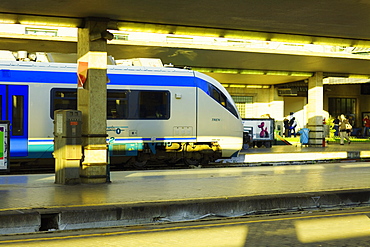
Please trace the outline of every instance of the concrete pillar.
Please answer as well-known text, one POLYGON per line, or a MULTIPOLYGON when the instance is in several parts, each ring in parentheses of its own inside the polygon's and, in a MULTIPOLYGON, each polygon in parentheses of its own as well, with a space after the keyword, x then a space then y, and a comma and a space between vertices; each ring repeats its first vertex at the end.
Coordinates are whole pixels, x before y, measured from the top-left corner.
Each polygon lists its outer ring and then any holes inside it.
POLYGON ((308 103, 307 112, 308 126, 306 126, 310 129, 309 136, 309 146, 322 146, 323 144, 324 133, 323 126, 323 115, 322 117, 323 111, 323 72, 317 72, 309 79, 308 84, 308 103))
POLYGON ((272 118, 282 120, 284 119, 284 98, 278 95, 278 90, 272 85, 270 89, 270 99, 269 106, 270 112, 269 112, 272 118))
POLYGON ((79 68, 84 67, 87 69, 86 80, 82 87, 80 84, 78 91, 78 108, 82 113, 82 134, 83 158, 80 173, 81 183, 103 183, 107 182, 107 159, 106 128, 106 112, 107 70, 107 40, 103 37, 106 32, 108 20, 94 19, 87 19, 85 23, 85 27, 78 29, 78 58, 79 68))

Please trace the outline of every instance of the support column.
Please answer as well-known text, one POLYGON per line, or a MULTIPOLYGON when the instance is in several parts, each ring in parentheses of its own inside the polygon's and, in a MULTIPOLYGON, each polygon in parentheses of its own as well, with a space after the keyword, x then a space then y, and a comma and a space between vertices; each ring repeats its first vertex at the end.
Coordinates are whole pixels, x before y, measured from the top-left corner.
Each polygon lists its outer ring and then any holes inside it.
POLYGON ((323 124, 323 115, 322 117, 323 109, 323 72, 316 72, 313 77, 309 78, 308 85, 308 105, 307 110, 308 126, 306 126, 310 129, 309 136, 309 146, 322 146, 323 144, 324 133, 323 124))
POLYGON ((103 183, 107 182, 107 159, 106 128, 106 115, 107 71, 107 40, 103 37, 107 30, 107 25, 108 21, 104 19, 87 19, 85 23, 85 28, 78 28, 78 50, 79 76, 82 80, 86 79, 82 86, 79 82, 78 95, 78 108, 82 113, 82 134, 83 158, 80 173, 81 183, 103 183), (82 69, 84 72, 80 73, 82 69))

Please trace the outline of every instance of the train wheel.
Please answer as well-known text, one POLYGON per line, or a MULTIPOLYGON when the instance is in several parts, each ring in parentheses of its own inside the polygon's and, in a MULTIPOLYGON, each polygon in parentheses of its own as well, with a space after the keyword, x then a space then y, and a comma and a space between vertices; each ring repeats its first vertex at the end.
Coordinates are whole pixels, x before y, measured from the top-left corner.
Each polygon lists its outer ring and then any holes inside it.
POLYGON ((140 169, 144 168, 146 165, 147 161, 141 161, 143 162, 135 161, 133 164, 134 167, 140 169))
POLYGON ((142 169, 146 166, 147 160, 141 161, 135 157, 133 157, 129 162, 129 164, 133 166, 134 168, 138 169, 142 169))
POLYGON ((265 142, 264 145, 266 148, 271 148, 272 144, 271 146, 271 142, 265 142))
POLYGON ((200 165, 200 161, 198 160, 188 158, 184 158, 183 161, 186 165, 193 167, 199 167, 200 165))

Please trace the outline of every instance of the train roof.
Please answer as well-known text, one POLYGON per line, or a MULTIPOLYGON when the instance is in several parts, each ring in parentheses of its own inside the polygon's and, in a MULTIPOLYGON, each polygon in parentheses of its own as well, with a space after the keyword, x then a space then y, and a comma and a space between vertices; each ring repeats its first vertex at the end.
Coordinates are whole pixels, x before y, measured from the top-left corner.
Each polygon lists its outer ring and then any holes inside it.
MULTIPOLYGON (((226 95, 228 95, 227 90, 216 80, 209 76, 199 72, 191 70, 172 67, 160 67, 138 66, 111 65, 107 65, 107 74, 110 75, 128 74, 129 75, 147 75, 170 76, 189 77, 193 77, 198 78, 214 85, 226 95)), ((13 70, 23 72, 31 71, 46 72, 66 72, 72 76, 72 72, 74 75, 77 71, 77 64, 73 63, 62 63, 40 62, 12 61, 4 60, 0 60, 0 70, 13 70)), ((37 82, 32 79, 20 75, 17 77, 22 77, 22 81, 23 80, 30 82, 37 82)), ((70 79, 66 81, 74 81, 75 79, 70 79)), ((55 82, 59 82, 57 78, 55 82)), ((55 81, 49 78, 48 80, 55 81)))
MULTIPOLYGON (((63 72, 76 73, 77 69, 77 64, 71 63, 55 63, 35 62, 13 61, 8 61, 0 60, 0 70, 9 70, 32 71, 38 71, 59 72, 63 72)), ((107 74, 137 74, 168 75, 185 76, 194 77, 194 71, 188 69, 184 69, 171 67, 157 67, 135 66, 111 65, 107 65, 107 74)))

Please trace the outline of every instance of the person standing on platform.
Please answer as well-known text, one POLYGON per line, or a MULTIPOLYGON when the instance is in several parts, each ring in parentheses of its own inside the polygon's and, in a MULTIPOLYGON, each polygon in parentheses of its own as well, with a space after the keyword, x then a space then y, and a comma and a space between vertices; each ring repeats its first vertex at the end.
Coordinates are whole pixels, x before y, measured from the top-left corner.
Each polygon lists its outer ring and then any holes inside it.
POLYGON ((369 136, 370 122, 369 116, 367 115, 366 115, 363 120, 363 127, 364 125, 363 133, 364 138, 365 136, 369 136))
POLYGON ((293 133, 294 137, 296 137, 296 132, 295 128, 297 127, 297 123, 295 119, 295 117, 293 117, 289 122, 289 127, 290 125, 289 132, 289 138, 293 133))
POLYGON ((334 134, 335 136, 339 136, 339 130, 340 116, 339 116, 333 120, 333 125, 334 123, 333 129, 335 130, 334 134))
POLYGON ((349 130, 352 129, 348 126, 350 126, 348 119, 347 120, 343 114, 340 117, 339 131, 340 133, 340 145, 344 145, 344 140, 345 138, 348 142, 349 145, 351 142, 349 136, 349 130))
POLYGON ((287 137, 289 136, 289 132, 291 131, 289 131, 290 125, 289 127, 289 122, 288 118, 286 118, 283 120, 284 126, 284 136, 287 137))
POLYGON ((294 117, 294 112, 290 112, 288 117, 287 117, 289 121, 294 117))
POLYGON ((292 119, 294 116, 294 112, 290 112, 288 116, 287 117, 287 121, 288 119, 287 124, 287 133, 286 137, 291 137, 291 123, 292 119))

